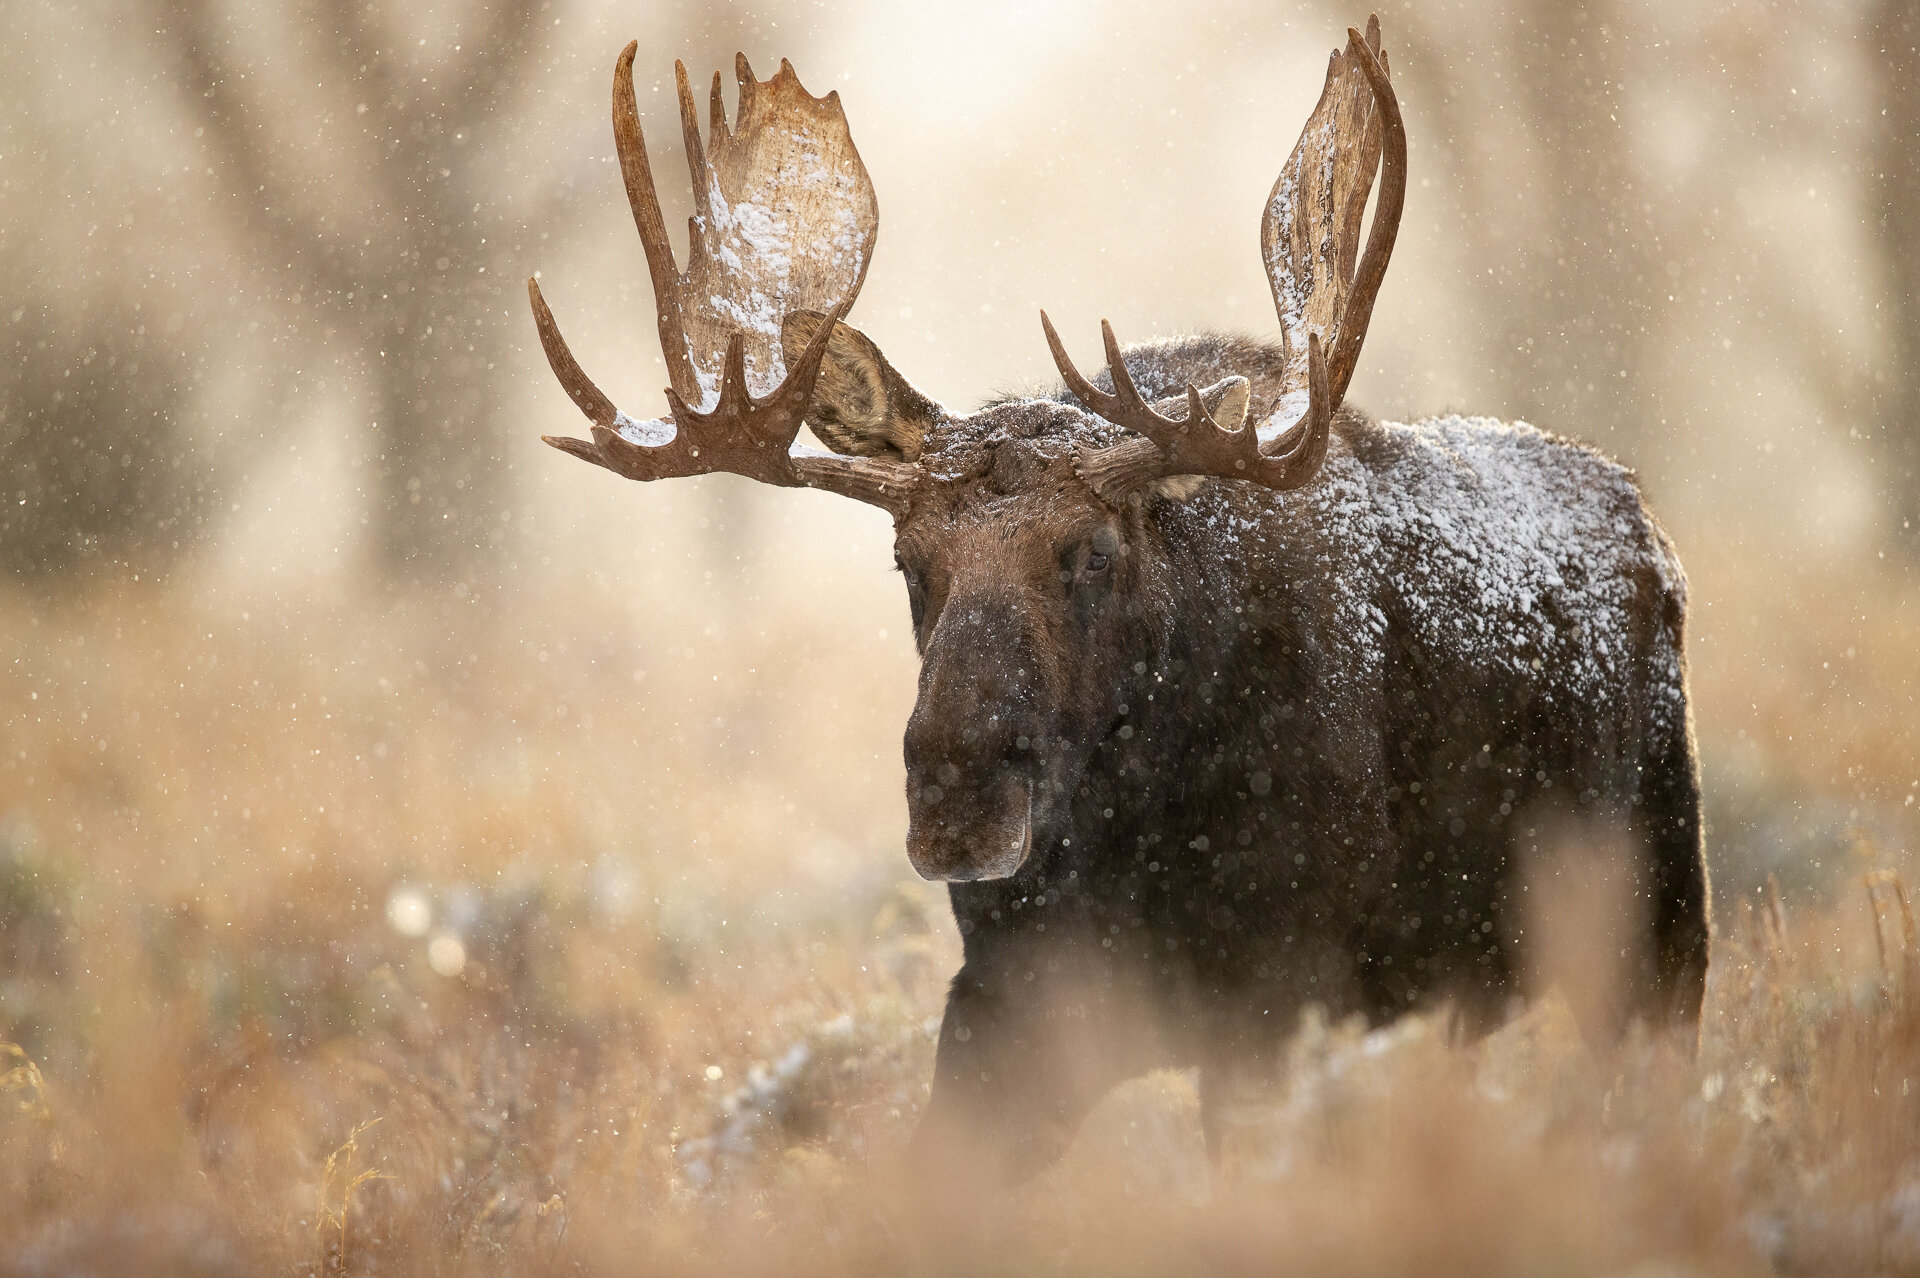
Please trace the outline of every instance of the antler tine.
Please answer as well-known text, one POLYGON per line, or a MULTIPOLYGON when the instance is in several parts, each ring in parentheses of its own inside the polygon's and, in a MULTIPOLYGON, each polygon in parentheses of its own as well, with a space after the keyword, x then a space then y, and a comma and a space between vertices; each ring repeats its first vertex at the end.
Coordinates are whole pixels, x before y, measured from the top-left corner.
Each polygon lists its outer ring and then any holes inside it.
POLYGON ((1371 17, 1366 39, 1355 29, 1349 27, 1349 46, 1365 74, 1381 117, 1383 136, 1381 183, 1368 242, 1340 321, 1329 373, 1332 404, 1340 403, 1355 371, 1377 293, 1381 286, 1396 239, 1405 197, 1407 173, 1407 146, 1403 119, 1385 65, 1385 52, 1379 52, 1379 29, 1377 17, 1371 17))
MULTIPOLYGON (((723 406, 728 400, 756 404, 747 385, 745 366, 745 339, 743 334, 736 331, 730 339, 724 357, 721 397, 723 406)), ((794 379, 789 376, 764 402, 773 403, 794 379)), ((805 390, 809 396, 813 387, 808 386, 805 390)), ((835 319, 845 314, 843 307, 835 319)))
MULTIPOLYGON (((675 66, 676 92, 685 152, 691 180, 695 211, 689 220, 689 257, 697 253, 698 237, 693 234, 699 222, 711 217, 710 179, 711 175, 706 146, 701 137, 698 109, 684 63, 676 59, 675 66)), ((710 102, 710 106, 717 105, 724 109, 723 103, 710 102)))
POLYGON ((1117 400, 1125 419, 1120 423, 1147 435, 1164 448, 1177 450, 1195 427, 1205 427, 1218 434, 1221 429, 1208 412, 1197 387, 1188 383, 1189 414, 1185 419, 1177 420, 1164 416, 1152 408, 1140 393, 1127 368, 1119 345, 1110 324, 1102 319, 1103 341, 1117 400))
POLYGON ((1173 424, 1167 419, 1153 411, 1140 394, 1125 364, 1122 351, 1109 321, 1103 318, 1101 325, 1104 352, 1107 358, 1110 376, 1114 386, 1114 397, 1123 413, 1131 415, 1147 414, 1157 423, 1173 424))
POLYGON ((1040 314, 1048 344, 1064 381, 1089 409, 1105 419, 1149 438, 1166 450, 1177 449, 1195 426, 1204 426, 1218 433, 1220 429, 1207 410, 1197 388, 1188 385, 1189 413, 1185 419, 1175 420, 1159 413, 1143 398, 1126 367, 1119 344, 1108 320, 1102 319, 1103 342, 1114 387, 1113 394, 1102 392, 1080 373, 1066 352, 1044 309, 1040 314))
MULTIPOLYGON (((569 396, 589 419, 599 426, 611 428, 619 412, 612 402, 585 373, 573 356, 558 328, 550 309, 544 301, 536 279, 528 277, 528 289, 539 337, 551 368, 569 396)), ((559 446, 554 437, 542 437, 559 446)))
POLYGON ((665 391, 678 430, 672 443, 650 449, 621 440, 630 447, 652 452, 684 451, 687 474, 727 471, 787 487, 801 483, 791 468, 790 450, 808 409, 833 326, 844 318, 850 303, 844 302, 834 308, 778 387, 763 399, 753 396, 745 378, 744 336, 736 332, 727 346, 721 392, 712 411, 695 411, 672 387, 665 391), (773 457, 759 456, 770 447, 773 457), (701 458, 703 444, 709 456, 701 458))
MULTIPOLYGON (((813 391, 831 339, 834 326, 842 321, 853 304, 850 297, 835 307, 818 328, 788 372, 785 381, 765 402, 769 403, 784 399, 793 420, 792 428, 786 432, 786 446, 790 448, 805 414, 811 405, 813 391)), ((746 394, 743 366, 738 382, 742 395, 746 394)), ((729 373, 737 367, 730 350, 729 373)))
POLYGON ((1100 391, 1081 374, 1067 353, 1047 313, 1042 308, 1041 313, 1044 334, 1057 368, 1068 387, 1091 411, 1112 421, 1111 412, 1117 412, 1117 402, 1114 397, 1100 391))
MULTIPOLYGON (((1319 334, 1309 333, 1309 410, 1298 424, 1275 443, 1274 451, 1261 459, 1271 468, 1272 479, 1262 480, 1270 486, 1282 491, 1302 486, 1317 473, 1327 451, 1335 400, 1330 389, 1330 375, 1319 334)), ((1248 433, 1255 433, 1250 424, 1248 433)))
POLYGON ((633 40, 623 49, 615 68, 612 112, 617 154, 629 203, 643 247, 656 300, 657 325, 670 380, 684 395, 696 395, 698 384, 690 357, 681 307, 678 268, 664 222, 639 117, 632 72, 638 43, 633 40))

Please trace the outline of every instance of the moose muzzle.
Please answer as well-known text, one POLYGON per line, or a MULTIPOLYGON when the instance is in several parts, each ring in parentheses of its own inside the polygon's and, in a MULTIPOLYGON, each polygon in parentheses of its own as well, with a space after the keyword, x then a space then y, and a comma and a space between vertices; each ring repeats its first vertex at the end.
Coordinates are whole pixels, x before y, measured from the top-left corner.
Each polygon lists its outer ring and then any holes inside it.
POLYGON ((949 606, 937 624, 925 653, 919 698, 904 738, 910 823, 906 846, 911 864, 922 877, 943 882, 1007 878, 1018 872, 1031 855, 1034 835, 1034 795, 1046 743, 1038 713, 1041 682, 1031 624, 1009 603, 949 606))

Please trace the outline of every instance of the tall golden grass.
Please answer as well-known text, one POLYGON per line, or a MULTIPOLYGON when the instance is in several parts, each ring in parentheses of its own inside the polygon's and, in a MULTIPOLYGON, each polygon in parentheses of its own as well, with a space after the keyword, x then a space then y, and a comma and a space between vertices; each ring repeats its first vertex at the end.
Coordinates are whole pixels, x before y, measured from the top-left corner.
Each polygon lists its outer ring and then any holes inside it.
POLYGON ((1288 1092, 1237 1126, 1222 1166, 1207 1164, 1189 1076, 1163 1075, 1124 1087, 1097 1111, 1062 1165, 1031 1184, 935 1214, 899 1193, 902 1147, 924 1100, 941 997, 959 951, 940 896, 905 870, 895 765, 870 760, 911 697, 911 667, 819 672, 843 619, 830 608, 783 608, 780 626, 683 641, 664 623, 576 589, 563 626, 533 606, 472 621, 464 602, 284 608, 135 585, 61 602, 8 598, 0 614, 10 664, 0 682, 0 1266, 19 1273, 708 1273, 1890 1274, 1920 1271, 1920 958, 1907 891, 1914 743, 1902 713, 1917 612, 1899 579, 1806 584, 1795 602, 1731 567, 1696 564, 1696 692, 1710 779, 1741 796, 1715 840, 1722 918, 1700 1047, 1637 1037, 1596 1055, 1551 998, 1483 1043, 1457 1044, 1429 1017, 1371 1032, 1310 1017, 1293 1045, 1288 1092), (1788 867, 1757 832, 1793 827, 1812 854, 1788 867))

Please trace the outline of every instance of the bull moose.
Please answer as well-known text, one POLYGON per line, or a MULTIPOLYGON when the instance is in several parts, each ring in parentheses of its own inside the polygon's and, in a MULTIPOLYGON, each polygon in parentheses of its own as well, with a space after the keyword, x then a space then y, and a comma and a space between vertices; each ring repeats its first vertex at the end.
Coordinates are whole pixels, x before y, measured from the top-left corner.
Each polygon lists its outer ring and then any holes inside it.
POLYGON ((727 472, 774 485, 822 488, 890 511, 922 667, 905 743, 911 865, 946 884, 965 949, 940 1028, 932 1095, 914 1142, 930 1162, 964 1150, 1000 1175, 1021 1175, 1055 1158, 1104 1091, 1152 1068, 1198 1066, 1209 1135, 1231 1081, 1257 1073, 1309 1005, 1377 1021, 1444 1002, 1467 1028, 1492 1025, 1528 983, 1521 872, 1548 822, 1608 829, 1633 852, 1626 1012, 1658 1024, 1696 1024, 1705 987, 1709 907, 1683 641, 1687 583, 1670 544, 1623 466, 1527 425, 1453 416, 1399 425, 1342 406, 1392 248, 1406 190, 1406 137, 1376 19, 1331 56, 1323 92, 1267 203, 1260 238, 1280 322, 1280 342, 1202 335, 1122 348, 1104 323, 1106 369, 1085 378, 1041 315, 1063 387, 961 413, 920 394, 845 317, 864 278, 877 232, 877 204, 836 95, 809 96, 788 64, 762 82, 737 58, 738 113, 730 129, 716 73, 705 145, 684 66, 677 82, 696 205, 684 271, 670 249, 638 118, 629 44, 614 71, 613 118, 619 161, 656 295, 670 418, 629 418, 580 370, 533 281, 530 298, 549 364, 592 426, 590 441, 547 437, 552 446, 638 481, 727 472), (1381 189, 1363 252, 1359 235, 1377 170, 1381 189), (803 422, 830 452, 795 442, 803 422))

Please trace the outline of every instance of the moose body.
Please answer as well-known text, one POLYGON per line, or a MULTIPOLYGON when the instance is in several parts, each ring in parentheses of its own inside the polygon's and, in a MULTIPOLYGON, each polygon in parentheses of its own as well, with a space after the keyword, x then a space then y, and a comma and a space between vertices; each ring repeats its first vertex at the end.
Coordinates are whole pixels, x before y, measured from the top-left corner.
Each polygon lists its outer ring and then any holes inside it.
POLYGON ((671 418, 635 422, 575 362, 535 284, 529 290, 545 354, 593 435, 547 442, 630 479, 653 480, 725 472, 857 498, 890 512, 923 667, 905 738, 910 863, 949 888, 966 955, 942 1021, 931 1099, 916 1140, 925 1164, 996 1176, 1029 1172, 1060 1152, 1094 1101, 1120 1080, 1163 1065, 1201 1065, 1204 1120, 1239 1077, 1259 1075, 1307 1005, 1378 1020, 1446 1000, 1469 1027, 1489 1026, 1530 983, 1532 926, 1524 898, 1543 845, 1623 848, 1630 906, 1604 924, 1606 951, 1629 955, 1618 1008, 1596 1004, 1595 1029, 1615 1033, 1626 1017, 1693 1023, 1705 988, 1708 907, 1683 653, 1685 578, 1628 472, 1586 448, 1483 418, 1382 425, 1341 406, 1392 246, 1406 187, 1406 143, 1375 21, 1331 57, 1322 96, 1269 199, 1261 237, 1284 341, 1194 337, 1124 351, 1106 328, 1107 370, 1085 379, 1042 314, 1064 389, 957 413, 920 394, 844 316, 865 276, 878 210, 835 95, 812 99, 788 66, 764 83, 739 58, 740 109, 730 130, 714 77, 711 137, 703 150, 685 68, 675 68, 696 198, 687 269, 674 263, 640 130, 629 44, 614 72, 614 138, 657 299, 671 418), (1376 167, 1382 187, 1364 255, 1358 234, 1376 167), (831 453, 797 444, 803 423, 831 453))
MULTIPOLYGON (((1646 930, 1634 999, 1656 1021, 1697 1015, 1706 967, 1706 888, 1683 662, 1684 576, 1628 472, 1593 452, 1526 427, 1455 418, 1404 426, 1342 411, 1318 481, 1291 494, 1227 482, 1145 502, 1111 523, 1110 585, 1095 590, 980 547, 919 633, 928 669, 909 739, 910 787, 1025 766, 1036 790, 1060 789, 1048 837, 1012 877, 951 885, 965 955, 941 1030, 927 1134, 987 1139, 1010 1171, 1038 1166, 1060 1150, 1085 1113, 1112 1084, 1156 1067, 1201 1065, 1207 1102, 1223 1078, 1269 1057, 1309 1004, 1375 1021, 1447 1000, 1473 1025, 1491 1025, 1520 990, 1521 878, 1543 837, 1581 819, 1617 825, 1645 852, 1646 930), (1007 713, 1030 746, 1008 751, 986 721, 1007 713), (1057 772, 1032 742, 1064 738, 1057 772)), ((999 502, 1055 509, 993 510, 991 526, 1058 523, 1076 501, 1068 447, 1096 424, 1065 397, 996 405, 928 441, 933 471, 1023 476, 999 502), (1032 483, 1039 470, 1057 475, 1058 492, 1032 483)), ((1125 352, 1127 368, 1147 396, 1265 364, 1252 395, 1274 394, 1281 351, 1198 337, 1125 352)), ((953 801, 951 784, 933 807, 914 795, 917 822, 953 801)), ((975 491, 955 506, 992 511, 994 500, 975 491)))

